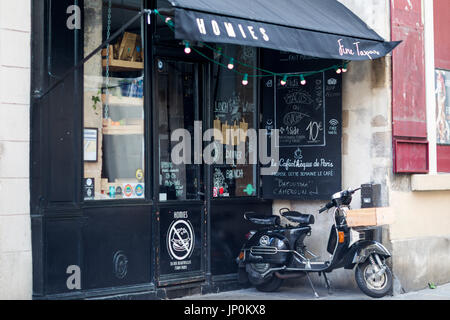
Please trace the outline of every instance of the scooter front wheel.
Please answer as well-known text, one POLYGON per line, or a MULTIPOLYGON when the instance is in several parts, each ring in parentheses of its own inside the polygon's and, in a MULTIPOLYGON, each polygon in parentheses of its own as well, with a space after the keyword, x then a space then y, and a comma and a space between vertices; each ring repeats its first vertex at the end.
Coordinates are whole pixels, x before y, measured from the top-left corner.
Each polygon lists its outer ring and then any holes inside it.
POLYGON ((378 269, 378 272, 376 268, 370 261, 368 258, 367 261, 357 266, 355 272, 355 279, 357 283, 359 288, 367 295, 374 298, 381 298, 387 295, 392 290, 393 284, 393 277, 392 273, 390 269, 387 265, 384 265, 385 270, 381 275, 378 269))

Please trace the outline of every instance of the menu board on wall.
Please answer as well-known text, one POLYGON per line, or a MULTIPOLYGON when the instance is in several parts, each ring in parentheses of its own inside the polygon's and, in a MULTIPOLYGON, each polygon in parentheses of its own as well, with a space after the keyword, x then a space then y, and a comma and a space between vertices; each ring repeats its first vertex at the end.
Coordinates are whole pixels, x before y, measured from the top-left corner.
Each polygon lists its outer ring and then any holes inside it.
MULTIPOLYGON (((280 77, 267 78, 263 79, 261 84, 263 95, 263 127, 268 130, 268 145, 270 145, 272 137, 270 129, 279 129, 279 141, 278 145, 279 155, 279 169, 276 174, 268 176, 262 176, 263 184, 263 196, 267 199, 312 200, 328 200, 332 194, 341 190, 341 183, 342 175, 341 171, 342 109, 342 78, 333 70, 331 70, 306 77, 307 84, 302 86, 299 75, 289 77, 286 85, 280 85, 280 77)), ((319 60, 306 60, 300 57, 286 60, 283 54, 279 54, 278 60, 283 69, 276 72, 285 72, 290 69, 292 73, 311 71, 319 60)), ((324 66, 317 65, 319 70, 324 66)))

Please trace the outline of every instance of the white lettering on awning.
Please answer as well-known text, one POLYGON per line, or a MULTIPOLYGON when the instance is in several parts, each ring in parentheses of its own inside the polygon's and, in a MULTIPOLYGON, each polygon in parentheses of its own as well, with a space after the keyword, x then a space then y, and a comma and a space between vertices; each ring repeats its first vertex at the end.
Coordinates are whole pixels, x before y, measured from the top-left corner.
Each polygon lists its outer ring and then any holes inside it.
POLYGON ((261 28, 259 29, 261 33, 263 36, 263 38, 266 42, 270 40, 270 39, 267 34, 265 29, 263 28, 261 28))
POLYGON ((253 26, 248 26, 248 29, 250 33, 254 40, 258 40, 258 38, 255 33, 253 26))
POLYGON ((252 25, 229 22, 220 22, 221 23, 214 19, 209 22, 203 18, 196 18, 196 21, 199 32, 203 35, 208 35, 208 33, 212 31, 213 34, 218 37, 221 36, 227 36, 230 38, 236 38, 240 34, 243 39, 247 39, 247 36, 250 35, 250 39, 257 41, 261 38, 267 42, 271 40, 265 28, 252 25))
POLYGON ((247 37, 241 24, 238 25, 238 26, 244 39, 248 38, 247 37))
POLYGON ((236 33, 235 32, 232 24, 230 23, 224 22, 224 23, 228 36, 234 38, 236 37, 236 33))
POLYGON ((206 35, 206 30, 205 26, 204 19, 200 19, 198 18, 196 19, 197 23, 200 33, 206 35))
POLYGON ((211 23, 213 30, 213 31, 216 36, 220 36, 221 32, 220 31, 219 25, 218 25, 217 21, 213 20, 212 19, 211 23))

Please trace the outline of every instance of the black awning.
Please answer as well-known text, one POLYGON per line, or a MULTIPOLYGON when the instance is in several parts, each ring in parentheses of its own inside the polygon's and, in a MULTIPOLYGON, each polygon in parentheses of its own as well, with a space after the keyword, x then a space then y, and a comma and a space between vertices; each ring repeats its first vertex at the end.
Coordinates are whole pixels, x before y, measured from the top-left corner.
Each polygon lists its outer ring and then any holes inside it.
POLYGON ((183 40, 244 45, 267 48, 322 58, 350 60, 366 60, 379 58, 385 56, 397 46, 400 42, 387 42, 374 31, 367 26, 358 16, 336 0, 169 0, 175 8, 175 38, 183 40))

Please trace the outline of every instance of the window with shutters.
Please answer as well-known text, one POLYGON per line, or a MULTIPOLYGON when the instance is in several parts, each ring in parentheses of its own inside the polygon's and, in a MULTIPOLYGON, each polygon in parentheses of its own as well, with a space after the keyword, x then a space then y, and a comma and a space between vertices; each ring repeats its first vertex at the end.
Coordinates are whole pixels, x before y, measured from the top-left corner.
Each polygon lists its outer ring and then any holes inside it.
POLYGON ((392 104, 394 152, 394 172, 399 173, 429 173, 429 162, 427 132, 427 114, 425 82, 424 33, 424 27, 422 19, 422 0, 391 0, 392 40, 402 40, 403 42, 393 53, 393 100, 392 104))

